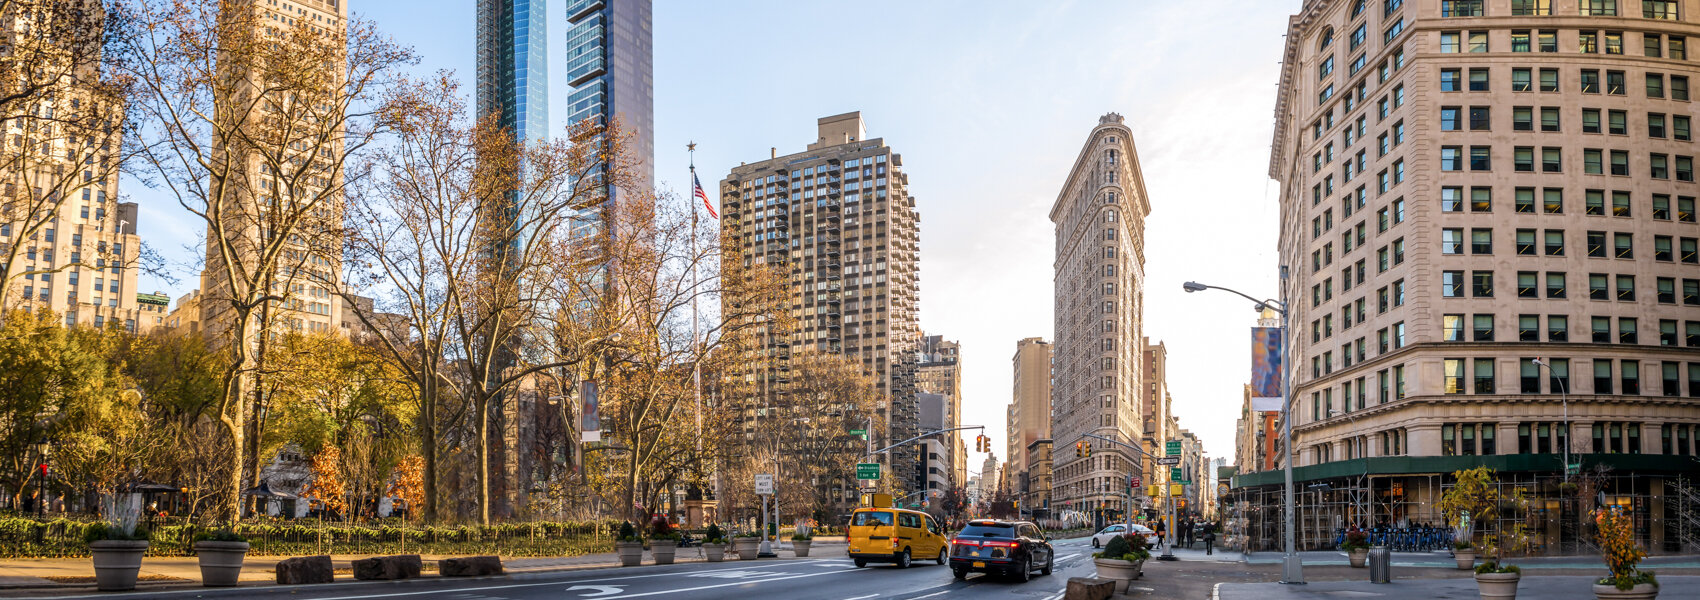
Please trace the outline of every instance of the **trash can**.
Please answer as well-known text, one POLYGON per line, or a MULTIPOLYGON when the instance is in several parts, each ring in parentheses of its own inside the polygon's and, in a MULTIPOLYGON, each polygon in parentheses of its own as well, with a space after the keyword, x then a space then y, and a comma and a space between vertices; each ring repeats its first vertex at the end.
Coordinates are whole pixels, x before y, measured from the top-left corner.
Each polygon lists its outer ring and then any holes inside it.
POLYGON ((1391 577, 1390 568, 1391 557, 1389 548, 1385 546, 1375 546, 1368 553, 1368 564, 1371 583, 1389 584, 1391 577))

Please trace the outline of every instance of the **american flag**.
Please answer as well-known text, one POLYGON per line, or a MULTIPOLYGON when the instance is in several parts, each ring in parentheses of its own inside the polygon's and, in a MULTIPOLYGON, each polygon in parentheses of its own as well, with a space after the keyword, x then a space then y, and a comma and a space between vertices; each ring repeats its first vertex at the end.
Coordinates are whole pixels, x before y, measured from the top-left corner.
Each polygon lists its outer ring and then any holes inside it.
POLYGON ((711 216, 713 218, 717 220, 719 217, 714 207, 702 187, 698 178, 693 171, 693 196, 701 200, 711 216))

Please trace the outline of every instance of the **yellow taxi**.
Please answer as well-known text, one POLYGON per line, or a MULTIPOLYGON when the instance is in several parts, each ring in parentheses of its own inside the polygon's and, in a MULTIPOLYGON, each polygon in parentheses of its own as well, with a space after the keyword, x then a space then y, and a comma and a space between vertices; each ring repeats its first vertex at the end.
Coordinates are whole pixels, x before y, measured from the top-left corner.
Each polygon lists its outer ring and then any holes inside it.
POLYGON ((907 568, 913 560, 933 559, 941 566, 947 562, 949 545, 942 524, 934 517, 923 512, 893 507, 890 494, 869 494, 863 499, 866 506, 857 509, 852 513, 848 528, 848 553, 857 567, 864 567, 869 563, 893 563, 899 568, 907 568))

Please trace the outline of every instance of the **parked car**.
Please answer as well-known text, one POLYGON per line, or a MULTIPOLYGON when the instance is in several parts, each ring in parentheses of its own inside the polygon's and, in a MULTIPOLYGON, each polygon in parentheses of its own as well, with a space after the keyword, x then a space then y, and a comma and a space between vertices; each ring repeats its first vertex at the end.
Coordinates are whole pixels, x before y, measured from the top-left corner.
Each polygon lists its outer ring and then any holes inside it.
POLYGON ((1030 579, 1033 571, 1038 570, 1041 575, 1051 575, 1054 565, 1054 549, 1047 538, 1036 525, 1025 521, 973 520, 956 535, 951 544, 950 566, 956 579, 963 579, 971 572, 995 573, 1012 576, 1024 582, 1030 579))
MULTIPOLYGON (((1092 538, 1092 544, 1094 548, 1100 548, 1112 538, 1126 533, 1127 524, 1112 524, 1095 534, 1092 538)), ((1158 544, 1158 537, 1154 530, 1139 524, 1132 524, 1133 532, 1145 538, 1149 547, 1155 548, 1158 544)))

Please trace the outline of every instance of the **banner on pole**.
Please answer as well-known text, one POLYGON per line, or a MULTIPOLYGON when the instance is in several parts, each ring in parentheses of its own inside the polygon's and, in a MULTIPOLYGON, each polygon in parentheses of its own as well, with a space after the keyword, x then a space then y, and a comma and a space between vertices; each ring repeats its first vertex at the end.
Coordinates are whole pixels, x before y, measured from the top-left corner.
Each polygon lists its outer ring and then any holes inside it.
POLYGON ((585 443, 600 441, 601 430, 600 426, 598 388, 595 381, 582 381, 580 393, 581 401, 581 441, 585 443))
POLYGON ((1281 378, 1283 357, 1283 336, 1281 328, 1257 327, 1252 329, 1252 371, 1251 375, 1252 397, 1253 411, 1280 411, 1282 404, 1281 378))

